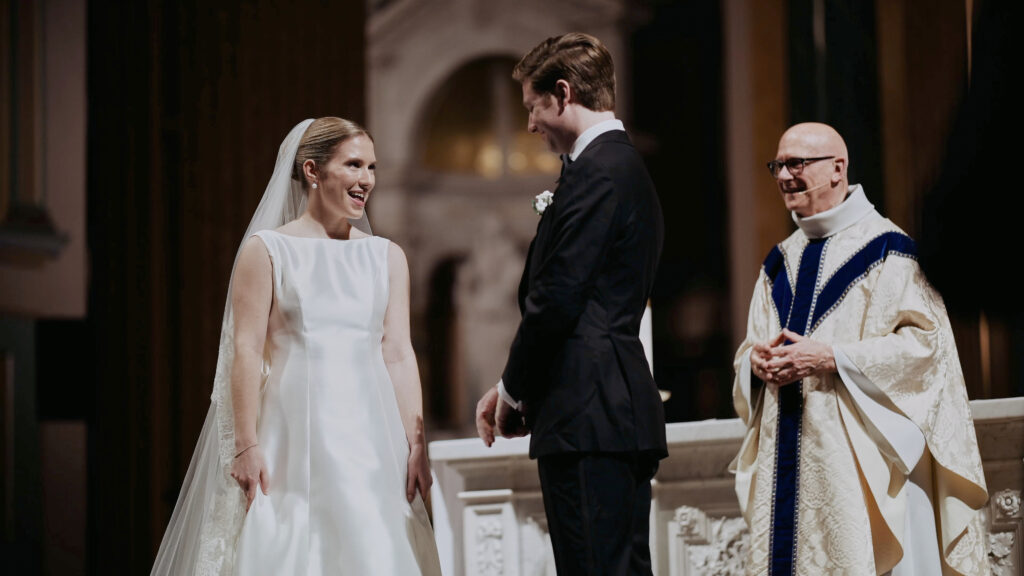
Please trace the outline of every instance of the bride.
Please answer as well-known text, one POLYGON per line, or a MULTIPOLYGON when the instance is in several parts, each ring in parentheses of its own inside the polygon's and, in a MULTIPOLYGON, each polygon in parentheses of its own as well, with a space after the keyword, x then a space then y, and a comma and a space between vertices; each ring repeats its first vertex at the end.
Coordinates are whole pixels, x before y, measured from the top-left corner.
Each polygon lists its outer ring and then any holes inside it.
POLYGON ((374 186, 375 157, 372 137, 355 123, 337 118, 322 118, 299 123, 282 142, 275 170, 236 257, 222 328, 220 351, 210 410, 153 568, 153 575, 370 574, 393 575, 440 574, 437 552, 422 496, 428 493, 431 481, 423 428, 421 388, 409 330, 409 273, 404 253, 396 244, 370 234, 364 208, 374 186))

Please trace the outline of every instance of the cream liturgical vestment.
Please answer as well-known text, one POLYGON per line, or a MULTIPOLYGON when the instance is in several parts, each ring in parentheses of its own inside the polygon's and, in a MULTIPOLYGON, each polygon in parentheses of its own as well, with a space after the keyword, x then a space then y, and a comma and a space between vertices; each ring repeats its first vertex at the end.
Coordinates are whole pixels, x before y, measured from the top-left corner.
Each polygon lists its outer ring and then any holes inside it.
POLYGON ((735 357, 734 405, 749 429, 733 467, 740 504, 751 531, 751 546, 747 564, 749 574, 850 575, 904 575, 989 574, 980 513, 987 496, 980 456, 954 339, 941 297, 927 282, 915 258, 915 243, 868 202, 860 186, 853 186, 845 202, 830 210, 805 219, 793 216, 800 228, 770 252, 762 266, 750 306, 747 334, 735 357), (767 386, 751 374, 749 354, 754 343, 773 340, 784 328, 832 346, 839 372, 815 376, 781 387, 767 386))

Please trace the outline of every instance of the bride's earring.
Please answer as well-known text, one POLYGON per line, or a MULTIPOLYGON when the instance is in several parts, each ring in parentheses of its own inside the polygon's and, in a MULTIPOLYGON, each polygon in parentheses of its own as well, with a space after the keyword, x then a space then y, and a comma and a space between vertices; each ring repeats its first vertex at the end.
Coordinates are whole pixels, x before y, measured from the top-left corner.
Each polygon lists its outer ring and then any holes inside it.
POLYGON ((311 186, 313 190, 318 188, 318 186, 316 182, 313 182, 311 186))

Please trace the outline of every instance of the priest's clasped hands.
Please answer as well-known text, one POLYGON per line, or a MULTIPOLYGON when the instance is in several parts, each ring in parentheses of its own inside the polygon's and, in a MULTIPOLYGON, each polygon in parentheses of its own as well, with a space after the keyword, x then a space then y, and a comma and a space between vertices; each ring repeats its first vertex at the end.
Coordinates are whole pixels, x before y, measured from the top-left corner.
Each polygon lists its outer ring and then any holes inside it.
POLYGON ((750 353, 751 368, 754 375, 769 385, 780 386, 792 383, 812 375, 837 371, 833 351, 831 346, 800 335, 784 328, 781 333, 772 340, 755 344, 750 353))

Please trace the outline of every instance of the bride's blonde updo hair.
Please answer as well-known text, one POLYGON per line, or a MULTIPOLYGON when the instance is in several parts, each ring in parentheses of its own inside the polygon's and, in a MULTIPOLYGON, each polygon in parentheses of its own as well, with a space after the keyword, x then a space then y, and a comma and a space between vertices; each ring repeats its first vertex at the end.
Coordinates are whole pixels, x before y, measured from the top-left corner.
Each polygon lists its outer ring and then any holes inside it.
POLYGON ((293 166, 292 179, 301 182, 303 189, 307 191, 309 184, 304 176, 303 165, 307 160, 313 160, 317 167, 325 166, 336 151, 338 145, 349 138, 364 135, 373 141, 372 137, 366 129, 353 121, 336 117, 323 117, 314 120, 306 130, 299 144, 293 166))

